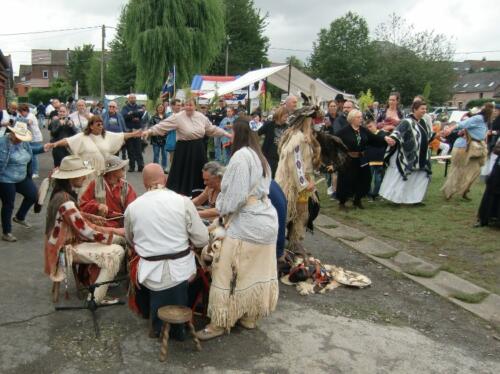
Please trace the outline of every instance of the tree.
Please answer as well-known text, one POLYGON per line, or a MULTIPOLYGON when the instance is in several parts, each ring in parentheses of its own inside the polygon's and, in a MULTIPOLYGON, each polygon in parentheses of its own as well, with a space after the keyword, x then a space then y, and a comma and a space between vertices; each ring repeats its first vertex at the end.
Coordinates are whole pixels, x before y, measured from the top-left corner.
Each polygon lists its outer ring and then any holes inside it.
POLYGON ((408 25, 405 20, 395 14, 391 14, 388 21, 378 26, 375 32, 376 40, 373 44, 373 64, 376 69, 372 69, 367 79, 376 96, 380 98, 388 97, 390 91, 395 90, 400 91, 403 104, 410 104, 415 95, 422 93, 427 84, 429 95, 427 99, 435 103, 441 103, 447 101, 451 95, 451 87, 456 78, 452 67, 451 60, 453 53, 452 43, 443 34, 436 34, 432 31, 417 32, 413 25, 408 25))
POLYGON ((362 91, 359 96, 358 103, 361 111, 364 112, 368 107, 370 105, 375 101, 375 99, 371 91, 371 89, 367 89, 366 93, 362 91))
POLYGON ((286 63, 289 64, 298 69, 305 72, 307 69, 307 68, 304 62, 295 56, 293 55, 286 59, 286 63))
POLYGON ((220 51, 224 36, 224 15, 222 2, 218 0, 193 0, 189 1, 179 0, 160 1, 154 0, 131 0, 128 4, 124 15, 125 25, 125 39, 131 49, 131 58, 136 66, 136 89, 146 92, 151 98, 157 96, 171 68, 175 63, 178 84, 187 83, 195 73, 203 71, 211 65, 220 51))
POLYGON ((136 73, 136 66, 132 60, 131 53, 131 49, 125 37, 125 25, 126 5, 122 10, 115 37, 110 44, 110 59, 107 68, 107 73, 105 77, 107 77, 106 91, 110 93, 121 94, 125 94, 130 93, 135 85, 136 73))
POLYGON ((52 82, 49 88, 41 89, 43 88, 35 88, 31 89, 28 93, 28 99, 30 103, 34 104, 38 104, 40 101, 44 103, 48 103, 50 99, 55 98, 59 99, 62 102, 66 102, 67 98, 72 95, 73 89, 72 85, 66 80, 59 78, 52 82))
POLYGON ((90 44, 85 44, 81 47, 77 47, 69 54, 68 69, 68 76, 70 83, 74 87, 77 80, 79 84, 79 93, 82 95, 88 95, 89 93, 87 85, 87 76, 91 62, 93 58, 94 54, 94 46, 90 44))
POLYGON ((224 0, 225 8, 225 39, 221 51, 218 55, 210 70, 212 73, 221 75, 225 74, 226 50, 228 46, 228 74, 232 75, 243 74, 250 70, 259 68, 268 65, 267 54, 269 43, 269 39, 263 34, 267 25, 267 14, 262 15, 259 9, 256 8, 253 0, 224 0))
MULTIPOLYGON (((95 53, 89 64, 88 72, 86 82, 86 87, 87 85, 89 95, 99 97, 101 92, 101 53, 95 53)), ((108 71, 108 65, 105 57, 105 61, 104 72, 105 70, 104 79, 104 87, 107 92, 111 92, 109 86, 110 79, 108 71)))
POLYGON ((328 83, 344 91, 358 93, 366 87, 364 79, 368 71, 371 49, 368 26, 365 19, 354 13, 348 12, 345 16, 335 19, 330 25, 329 29, 321 29, 318 35, 318 39, 313 45, 313 51, 310 61, 310 65, 312 73, 328 83))

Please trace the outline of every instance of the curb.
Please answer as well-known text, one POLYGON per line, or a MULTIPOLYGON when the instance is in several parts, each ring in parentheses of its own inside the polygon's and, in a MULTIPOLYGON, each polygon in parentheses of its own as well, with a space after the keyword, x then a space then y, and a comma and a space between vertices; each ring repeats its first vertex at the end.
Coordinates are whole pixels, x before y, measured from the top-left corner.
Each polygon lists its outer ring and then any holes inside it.
POLYGON ((495 326, 500 327, 500 296, 446 271, 442 271, 439 266, 423 260, 364 233, 357 229, 339 222, 321 213, 317 218, 315 224, 318 230, 384 266, 400 274, 430 290, 495 326), (475 302, 465 302, 471 299, 475 302))

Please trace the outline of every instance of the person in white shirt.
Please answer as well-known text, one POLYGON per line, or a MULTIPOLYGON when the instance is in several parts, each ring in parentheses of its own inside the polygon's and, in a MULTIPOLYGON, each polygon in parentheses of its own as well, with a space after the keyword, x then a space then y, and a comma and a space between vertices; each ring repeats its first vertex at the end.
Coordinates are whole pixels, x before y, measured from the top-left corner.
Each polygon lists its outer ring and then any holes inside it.
MULTIPOLYGON (((125 234, 128 241, 133 244, 136 255, 132 256, 130 272, 133 284, 149 290, 149 313, 154 334, 159 337, 163 322, 157 317, 157 312, 160 307, 167 305, 188 305, 188 280, 196 274, 195 256, 191 249, 191 245, 196 248, 201 248, 208 244, 208 232, 191 200, 166 188, 166 177, 160 165, 152 163, 145 166, 143 173, 143 183, 148 191, 129 205, 125 212, 125 234)), ((172 327, 171 332, 173 338, 183 340, 185 334, 184 325, 172 327)), ((139 311, 145 314, 143 309, 147 309, 148 305, 138 306, 139 311)))
POLYGON ((39 128, 38 120, 34 114, 30 112, 28 104, 24 103, 19 104, 17 121, 26 123, 29 130, 32 134, 32 141, 29 143, 34 153, 32 160, 32 178, 39 178, 39 164, 37 154, 42 153, 43 147, 43 138, 41 130, 39 128))
POLYGON ((83 99, 79 99, 76 104, 76 108, 77 110, 70 114, 69 118, 71 119, 74 125, 78 132, 82 132, 87 127, 88 123, 89 120, 92 115, 87 111, 85 102, 83 99))
POLYGON ((7 126, 13 126, 17 120, 18 113, 17 112, 18 107, 17 102, 10 102, 7 109, 2 111, 2 113, 0 121, 0 136, 4 136, 5 132, 6 132, 7 126))

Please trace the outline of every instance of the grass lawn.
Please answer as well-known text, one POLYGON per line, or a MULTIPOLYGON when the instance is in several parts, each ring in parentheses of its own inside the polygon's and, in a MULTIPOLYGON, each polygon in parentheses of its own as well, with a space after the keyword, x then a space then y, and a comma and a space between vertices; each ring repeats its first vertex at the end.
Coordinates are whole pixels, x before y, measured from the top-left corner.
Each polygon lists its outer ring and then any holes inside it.
POLYGON ((337 202, 331 200, 326 194, 325 182, 320 184, 321 208, 322 213, 342 222, 360 229, 416 256, 441 265, 441 269, 454 273, 500 295, 500 229, 496 227, 472 228, 484 189, 484 183, 478 180, 473 187, 469 197, 473 200, 468 202, 457 196, 446 202, 439 191, 444 181, 444 165, 434 163, 432 180, 423 206, 398 206, 386 201, 369 202, 363 199, 364 210, 350 208, 348 212, 339 211, 337 202))

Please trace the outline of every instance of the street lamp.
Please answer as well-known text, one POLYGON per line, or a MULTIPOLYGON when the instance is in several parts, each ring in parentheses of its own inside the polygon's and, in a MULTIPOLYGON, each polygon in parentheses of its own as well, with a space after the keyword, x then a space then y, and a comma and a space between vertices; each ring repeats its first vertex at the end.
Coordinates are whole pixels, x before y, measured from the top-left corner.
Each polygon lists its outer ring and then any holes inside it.
POLYGON ((230 39, 229 35, 226 35, 226 46, 225 63, 225 76, 228 76, 228 69, 229 55, 229 51, 230 39))

